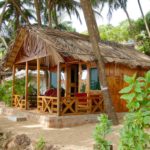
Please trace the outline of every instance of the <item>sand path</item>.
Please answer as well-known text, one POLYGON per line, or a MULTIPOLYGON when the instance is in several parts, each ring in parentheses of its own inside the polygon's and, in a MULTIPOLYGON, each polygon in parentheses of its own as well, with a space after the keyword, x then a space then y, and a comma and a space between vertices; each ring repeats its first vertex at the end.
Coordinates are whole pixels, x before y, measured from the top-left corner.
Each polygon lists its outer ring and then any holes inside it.
MULTIPOLYGON (((92 137, 93 131, 95 127, 96 124, 88 124, 80 126, 75 127, 58 129, 50 128, 44 128, 38 123, 29 121, 19 122, 15 122, 8 120, 6 116, 4 116, 0 115, 0 130, 5 131, 12 131, 12 133, 17 134, 21 134, 23 133, 28 135, 32 140, 35 144, 40 138, 41 137, 43 137, 47 143, 56 145, 60 145, 62 146, 62 150, 92 150, 94 142, 92 137)), ((117 148, 119 136, 119 131, 121 127, 121 125, 115 127, 113 127, 113 131, 108 137, 108 139, 112 141, 114 148, 114 150, 118 149, 117 148)))

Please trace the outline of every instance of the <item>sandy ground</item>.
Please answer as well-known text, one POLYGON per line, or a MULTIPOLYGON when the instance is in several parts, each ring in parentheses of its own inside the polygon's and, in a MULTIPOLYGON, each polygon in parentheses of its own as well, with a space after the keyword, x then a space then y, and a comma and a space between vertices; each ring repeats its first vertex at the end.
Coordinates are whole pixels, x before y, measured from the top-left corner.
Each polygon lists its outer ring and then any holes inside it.
MULTIPOLYGON (((76 127, 68 128, 57 129, 51 128, 44 128, 39 124, 35 122, 23 121, 25 122, 14 122, 7 119, 7 117, 0 115, 0 130, 5 131, 12 131, 12 133, 17 134, 22 134, 22 133, 26 134, 31 138, 34 143, 38 141, 41 138, 39 137, 43 137, 47 143, 56 145, 60 145, 62 146, 62 150, 92 150, 94 142, 92 137, 94 128, 96 124, 88 124, 76 127)), ((119 131, 121 127, 121 125, 118 126, 114 127, 113 126, 113 131, 108 137, 109 140, 112 141, 112 142, 114 146, 114 150, 118 149, 117 148, 119 136, 119 131)))

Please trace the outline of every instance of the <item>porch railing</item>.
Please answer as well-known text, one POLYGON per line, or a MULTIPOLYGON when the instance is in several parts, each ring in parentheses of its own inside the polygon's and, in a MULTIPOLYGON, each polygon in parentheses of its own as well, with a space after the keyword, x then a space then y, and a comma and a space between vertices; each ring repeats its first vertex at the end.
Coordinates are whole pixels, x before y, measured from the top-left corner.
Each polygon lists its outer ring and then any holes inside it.
POLYGON ((12 98, 12 106, 16 107, 17 108, 25 109, 26 107, 26 100, 24 99, 23 98, 21 95, 16 95, 14 94, 12 98))
MULTIPOLYGON (((61 97, 60 107, 61 111, 61 115, 69 115, 86 114, 91 114, 101 112, 105 111, 104 110, 103 100, 101 95, 89 95, 91 96, 81 97, 61 97)), ((57 113, 57 97, 42 96, 38 96, 38 100, 37 105, 38 110, 41 112, 57 113)))
POLYGON ((38 96, 37 107, 37 109, 41 112, 58 113, 57 112, 57 97, 42 96, 38 96))
POLYGON ((91 95, 87 97, 63 97, 61 100, 61 115, 67 115, 71 114, 69 115, 88 114, 92 114, 100 112, 103 112, 104 110, 103 100, 101 95, 91 95))

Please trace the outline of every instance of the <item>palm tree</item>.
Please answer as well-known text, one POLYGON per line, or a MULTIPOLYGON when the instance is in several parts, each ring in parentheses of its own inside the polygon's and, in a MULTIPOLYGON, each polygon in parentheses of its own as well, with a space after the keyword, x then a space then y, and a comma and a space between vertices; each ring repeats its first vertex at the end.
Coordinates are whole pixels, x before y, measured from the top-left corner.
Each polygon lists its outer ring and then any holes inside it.
POLYGON ((7 0, 6 0, 1 13, 0 20, 0 30, 1 28, 3 18, 7 5, 8 1, 7 3, 7 0))
POLYGON ((25 20, 22 22, 25 23, 30 24, 29 19, 35 19, 34 14, 33 16, 33 11, 29 8, 25 8, 25 4, 27 6, 33 6, 33 3, 28 0, 9 0, 6 5, 6 1, 4 0, 0 2, 0 9, 4 8, 4 6, 6 6, 5 10, 3 12, 3 16, 1 18, 2 21, 1 22, 5 24, 5 23, 11 21, 9 20, 14 20, 17 25, 18 22, 21 23, 21 20, 25 20))
MULTIPOLYGON (((52 28, 52 24, 56 24, 54 25, 57 26, 59 22, 58 20, 58 16, 60 16, 60 15, 65 13, 71 17, 72 14, 75 14, 76 16, 80 21, 81 22, 79 11, 81 8, 80 2, 79 2, 76 0, 45 0, 46 8, 48 10, 44 11, 48 13, 45 15, 48 20, 50 28, 51 26, 52 28)), ((92 0, 92 4, 94 9, 99 7, 100 1, 102 0, 92 0)), ((97 13, 99 12, 95 10, 94 12, 99 15, 101 14, 99 13, 97 13)))
POLYGON ((120 6, 124 11, 127 17, 130 27, 132 28, 133 24, 132 26, 132 22, 131 19, 127 10, 127 1, 129 0, 118 0, 118 2, 120 5, 120 6))
POLYGON ((89 0, 80 0, 82 8, 83 8, 84 16, 88 29, 90 37, 90 42, 91 40, 93 50, 95 54, 95 56, 98 62, 99 77, 101 84, 101 88, 104 100, 105 109, 108 114, 109 118, 112 119, 112 120, 114 124, 118 124, 118 121, 117 116, 114 110, 113 104, 108 90, 107 77, 106 79, 105 66, 101 55, 101 51, 99 45, 100 38, 98 29, 94 15, 91 4, 91 1, 89 0))
POLYGON ((49 26, 53 26, 52 25, 53 22, 57 27, 58 23, 58 13, 60 13, 60 14, 65 11, 66 11, 69 16, 71 17, 71 14, 75 14, 78 18, 80 20, 81 20, 80 17, 80 13, 79 15, 78 9, 80 9, 80 3, 75 0, 45 0, 46 6, 48 6, 47 9, 49 22, 49 26))
POLYGON ((49 7, 49 4, 48 0, 45 0, 45 2, 46 10, 44 11, 45 15, 44 16, 48 19, 48 23, 49 27, 53 28, 52 27, 52 22, 51 11, 49 7))
MULTIPOLYGON (((6 31, 3 35, 4 36, 0 35, 1 39, 3 38, 3 42, 5 38, 4 37, 6 36, 11 38, 14 34, 17 29, 18 29, 20 25, 25 24, 30 24, 29 19, 34 19, 33 13, 31 9, 27 9, 26 6, 30 6, 34 4, 28 0, 3 0, 1 1, 0 2, 0 9, 2 9, 2 12, 0 16, 0 27, 3 27, 4 30, 7 29, 7 33, 6 31)), ((3 30, 2 29, 0 33, 1 35, 3 31, 3 30)), ((9 42, 9 41, 10 40, 6 41, 9 42)))
POLYGON ((148 26, 148 24, 145 16, 144 15, 140 1, 141 0, 137 0, 141 13, 143 19, 146 29, 147 32, 150 39, 150 30, 148 26))
POLYGON ((39 0, 34 0, 34 5, 36 10, 36 14, 38 23, 38 26, 41 26, 42 25, 41 16, 40 8, 40 4, 39 0))
POLYGON ((128 12, 127 9, 127 4, 128 0, 100 0, 102 5, 102 9, 103 8, 105 4, 108 4, 109 9, 108 14, 110 19, 111 18, 112 12, 114 9, 116 10, 120 8, 124 10, 122 11, 124 11, 126 15, 131 29, 133 28, 132 22, 128 12))
MULTIPOLYGON (((7 6, 7 2, 8 4, 7 0, 6 0, 5 5, 4 3, 3 9, 0 16, 0 29, 1 31, 2 20, 7 6)), ((4 38, 1 36, 0 35, 0 39, 2 43, 2 45, 5 45, 6 49, 8 47, 6 42, 4 38)))

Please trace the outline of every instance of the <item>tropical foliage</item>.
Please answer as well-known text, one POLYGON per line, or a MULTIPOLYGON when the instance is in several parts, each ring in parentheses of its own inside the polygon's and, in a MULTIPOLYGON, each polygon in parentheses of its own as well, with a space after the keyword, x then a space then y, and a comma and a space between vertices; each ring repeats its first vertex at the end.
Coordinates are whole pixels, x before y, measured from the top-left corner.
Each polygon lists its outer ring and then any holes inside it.
POLYGON ((120 142, 119 150, 129 150, 127 149, 134 150, 148 150, 148 147, 150 143, 150 135, 146 131, 146 127, 150 126, 150 79, 150 71, 148 71, 145 75, 144 77, 137 77, 137 75, 135 73, 132 77, 126 76, 125 75, 124 80, 128 85, 128 86, 122 89, 120 92, 122 94, 121 98, 125 100, 127 104, 128 105, 126 105, 129 110, 130 113, 127 114, 124 119, 124 125, 121 131, 121 135, 120 142))
POLYGON ((103 114, 102 116, 101 114, 99 118, 98 116, 98 120, 99 122, 96 126, 94 133, 94 138, 96 143, 95 148, 95 150, 100 150, 98 149, 105 150, 110 150, 110 142, 105 139, 106 138, 106 134, 107 136, 111 131, 111 126, 112 124, 110 120, 109 120, 107 115, 103 114))
POLYGON ((125 22, 119 23, 121 24, 115 27, 111 25, 107 25, 103 26, 105 25, 99 27, 100 35, 102 40, 113 41, 123 43, 121 42, 126 42, 130 40, 131 40, 130 34, 128 28, 129 28, 129 24, 128 21, 123 21, 125 22))
POLYGON ((40 138, 36 144, 36 146, 35 150, 44 150, 44 148, 46 144, 45 139, 42 137, 40 137, 40 138))
POLYGON ((6 105, 10 106, 11 105, 12 91, 12 81, 6 81, 2 84, 0 84, 0 100, 5 102, 6 105))
MULTIPOLYGON (((1 83, 0 86, 0 100, 5 102, 5 104, 10 106, 11 105, 12 93, 12 81, 10 80, 8 81, 3 81, 2 85, 1 83)), ((22 96, 23 98, 25 95, 25 78, 20 78, 22 79, 16 79, 15 82, 15 93, 22 96)), ((30 75, 29 79, 28 90, 29 95, 35 93, 36 91, 36 90, 30 83, 32 79, 30 75)))

